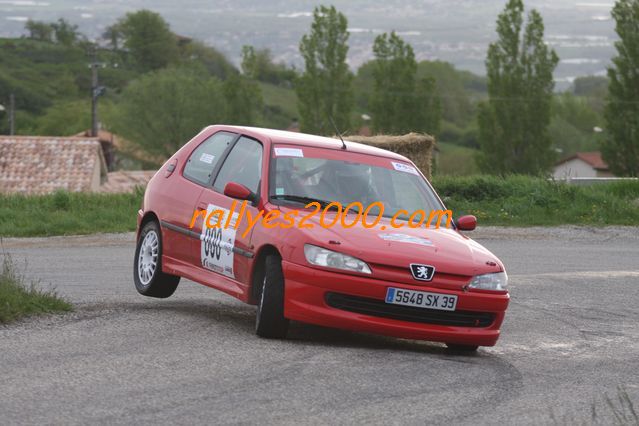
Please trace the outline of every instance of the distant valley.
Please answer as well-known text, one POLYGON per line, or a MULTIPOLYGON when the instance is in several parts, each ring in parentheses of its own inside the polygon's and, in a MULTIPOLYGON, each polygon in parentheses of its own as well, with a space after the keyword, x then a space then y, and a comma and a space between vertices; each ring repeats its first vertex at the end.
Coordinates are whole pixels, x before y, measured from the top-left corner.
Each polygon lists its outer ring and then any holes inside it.
MULTIPOLYGON (((302 63, 298 51, 299 38, 308 31, 315 1, 301 0, 295 1, 273 0, 252 1, 246 0, 217 0, 211 1, 183 0, 179 2, 164 0, 0 0, 0 37, 13 37, 24 34, 23 27, 27 19, 50 21, 63 17, 79 26, 81 31, 92 38, 99 37, 106 27, 128 11, 147 8, 161 13, 177 33, 202 40, 223 52, 234 62, 238 62, 242 45, 249 44, 270 49, 276 59, 300 67, 302 63)), ((349 62, 353 70, 372 57, 371 47, 374 37, 381 32, 396 30, 414 47, 418 59, 437 59, 451 62, 458 68, 484 75, 484 62, 487 46, 494 38, 495 19, 506 1, 454 0, 389 0, 385 1, 361 0, 334 0, 333 4, 349 18, 350 41, 349 62)), ((614 53, 614 23, 610 17, 611 1, 563 0, 526 0, 527 8, 536 7, 544 16, 547 43, 555 48, 562 60, 555 74, 558 88, 567 88, 574 77, 585 75, 603 75, 614 53)))

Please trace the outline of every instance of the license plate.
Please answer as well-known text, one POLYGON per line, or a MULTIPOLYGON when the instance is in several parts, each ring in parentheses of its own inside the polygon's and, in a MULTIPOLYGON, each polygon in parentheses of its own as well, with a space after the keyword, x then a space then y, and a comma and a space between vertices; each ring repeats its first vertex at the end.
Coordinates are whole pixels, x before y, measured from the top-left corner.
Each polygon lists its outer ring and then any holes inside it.
POLYGON ((387 288, 387 292, 385 300, 386 303, 400 305, 448 311, 454 311, 457 303, 457 296, 444 294, 395 288, 387 288))

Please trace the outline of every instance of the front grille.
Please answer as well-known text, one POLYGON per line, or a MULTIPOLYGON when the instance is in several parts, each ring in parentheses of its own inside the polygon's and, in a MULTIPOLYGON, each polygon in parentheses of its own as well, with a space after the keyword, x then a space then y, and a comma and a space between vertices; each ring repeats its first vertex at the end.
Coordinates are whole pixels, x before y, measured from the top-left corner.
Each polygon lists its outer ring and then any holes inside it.
POLYGON ((389 304, 380 300, 334 293, 327 293, 325 297, 327 304, 332 307, 343 310, 372 316, 381 317, 404 321, 439 325, 473 327, 488 327, 494 322, 494 314, 482 312, 462 311, 445 311, 389 304))

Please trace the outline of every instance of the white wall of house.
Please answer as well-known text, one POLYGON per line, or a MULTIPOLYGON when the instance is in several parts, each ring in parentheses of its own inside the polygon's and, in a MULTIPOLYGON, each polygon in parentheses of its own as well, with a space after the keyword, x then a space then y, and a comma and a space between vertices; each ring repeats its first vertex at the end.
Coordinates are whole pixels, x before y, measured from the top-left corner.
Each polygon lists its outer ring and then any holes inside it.
POLYGON ((554 167, 553 177, 556 179, 563 179, 577 177, 597 177, 599 176, 597 172, 594 168, 584 161, 578 158, 576 158, 558 165, 554 167))

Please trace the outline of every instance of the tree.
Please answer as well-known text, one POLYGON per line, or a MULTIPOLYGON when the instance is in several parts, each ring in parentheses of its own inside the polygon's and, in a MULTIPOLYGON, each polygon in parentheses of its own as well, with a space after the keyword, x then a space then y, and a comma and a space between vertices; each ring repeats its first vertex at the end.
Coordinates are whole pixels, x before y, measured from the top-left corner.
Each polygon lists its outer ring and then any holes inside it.
POLYGON ((77 25, 73 25, 64 19, 60 18, 57 22, 48 23, 30 20, 29 19, 25 25, 25 29, 29 32, 29 38, 40 41, 54 42, 67 46, 72 46, 77 42, 80 35, 77 25))
POLYGON ((373 114, 373 127, 376 132, 402 134, 414 131, 424 131, 433 133, 438 130, 440 115, 440 107, 438 99, 434 94, 435 90, 435 81, 431 78, 416 79, 417 65, 412 47, 401 39, 394 31, 389 35, 385 33, 376 37, 373 48, 375 57, 373 73, 374 81, 374 89, 370 107, 373 114))
POLYGON ((180 47, 181 63, 193 63, 203 65, 211 75, 215 76, 221 79, 225 79, 230 76, 238 72, 223 54, 211 46, 207 46, 200 42, 196 41, 191 41, 180 47))
POLYGON ((609 84, 608 89, 609 94, 605 107, 604 113, 606 121, 606 137, 601 146, 603 158, 609 165, 612 172, 616 174, 628 176, 639 176, 639 31, 639 0, 618 0, 613 8, 612 15, 616 22, 616 31, 620 39, 615 44, 617 55, 612 61, 614 65, 608 69, 609 84))
POLYGON ((117 22, 114 25, 108 26, 102 34, 102 38, 107 41, 110 47, 114 52, 118 52, 120 48, 121 41, 123 36, 121 27, 117 22))
POLYGON ((321 134, 334 134, 335 130, 331 124, 331 117, 339 130, 343 132, 350 127, 350 115, 353 107, 352 88, 352 75, 346 63, 346 57, 348 50, 347 18, 333 7, 320 6, 314 9, 313 18, 310 34, 303 35, 300 45, 300 50, 305 62, 305 68, 303 73, 297 80, 295 86, 298 99, 298 106, 300 114, 300 124, 302 131, 321 134))
POLYGON ((38 21, 28 20, 25 25, 25 29, 29 32, 29 38, 35 40, 41 41, 52 42, 53 40, 54 29, 51 24, 46 23, 38 21))
POLYGON ((579 77, 574 80, 573 85, 573 93, 578 96, 584 97, 593 110, 602 115, 605 105, 605 100, 608 95, 608 87, 609 81, 607 77, 593 76, 587 76, 585 77, 579 77))
POLYGON ((61 18, 56 23, 50 24, 54 31, 56 42, 65 46, 71 46, 75 44, 78 39, 79 34, 77 25, 73 25, 61 18))
POLYGON ((442 119, 453 123, 458 126, 469 126, 475 121, 476 115, 476 104, 471 100, 475 97, 483 97, 487 90, 485 78, 475 75, 468 71, 457 70, 451 63, 440 61, 420 61, 418 64, 417 77, 432 77, 436 82, 437 92, 447 94, 441 99, 442 109, 442 119))
POLYGON ((226 105, 219 80, 208 75, 205 70, 186 68, 169 68, 146 74, 130 83, 122 94, 119 107, 109 121, 110 127, 125 138, 136 144, 148 153, 167 157, 171 155, 205 126, 223 121, 226 105))
POLYGON ((242 49, 242 57, 241 68, 244 75, 252 79, 268 83, 279 85, 289 85, 294 79, 296 75, 295 70, 288 67, 282 63, 274 63, 270 49, 256 49, 252 46, 246 45, 242 49))
POLYGON ((176 36, 170 31, 168 23, 157 13, 147 10, 140 10, 133 13, 129 13, 117 23, 124 40, 124 46, 129 52, 139 69, 144 72, 159 69, 176 62, 178 57, 178 49, 176 36))
MULTIPOLYGON (((249 78, 253 79, 257 79, 260 73, 260 69, 263 65, 259 63, 268 55, 265 54, 258 56, 254 47, 249 45, 244 45, 242 48, 242 54, 241 69, 243 74, 249 78)), ((265 53, 270 53, 266 48, 265 53)))
POLYGON ((489 46, 486 63, 489 101, 479 106, 479 140, 481 151, 478 161, 480 168, 485 172, 499 174, 515 173, 536 174, 547 172, 553 163, 555 154, 551 149, 551 140, 548 133, 552 95, 554 86, 553 72, 559 60, 554 50, 548 48, 543 41, 544 27, 541 15, 534 9, 528 15, 528 21, 522 36, 524 6, 521 0, 510 0, 497 21, 498 40, 489 46))
POLYGON ((417 122, 413 130, 421 131, 432 134, 436 134, 439 132, 442 114, 441 102, 439 97, 436 92, 436 83, 434 79, 429 77, 423 77, 417 81, 417 85, 415 91, 417 114, 415 114, 417 122))
POLYGON ((41 135, 72 135, 83 131, 91 127, 90 104, 88 100, 74 100, 59 102, 48 108, 44 115, 38 116, 36 122, 37 127, 33 130, 34 134, 41 135))
POLYGON ((589 151, 596 150, 598 135, 592 130, 596 127, 603 127, 603 119, 589 104, 588 99, 576 96, 568 92, 553 97, 552 106, 552 119, 549 127, 549 131, 553 144, 554 148, 561 150, 563 156, 571 155, 579 151, 589 151))
POLYGON ((373 114, 373 126, 376 132, 397 133, 407 133, 414 122, 413 117, 415 110, 414 104, 415 78, 417 67, 412 47, 404 42, 396 33, 392 32, 389 37, 387 33, 377 36, 374 42, 373 49, 376 58, 373 72, 374 82, 374 90, 371 102, 371 110, 373 114))
POLYGON ((238 125, 255 125, 257 117, 263 106, 263 102, 259 86, 252 80, 238 74, 235 74, 226 79, 223 84, 223 91, 226 103, 225 122, 238 125))

